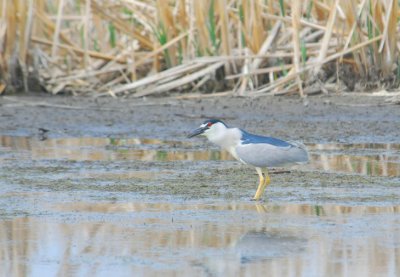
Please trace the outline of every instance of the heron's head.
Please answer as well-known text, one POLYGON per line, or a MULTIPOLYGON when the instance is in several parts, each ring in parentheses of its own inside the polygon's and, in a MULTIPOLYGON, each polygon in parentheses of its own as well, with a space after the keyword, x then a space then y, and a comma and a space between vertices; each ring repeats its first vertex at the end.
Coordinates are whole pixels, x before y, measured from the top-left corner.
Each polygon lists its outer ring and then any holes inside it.
POLYGON ((209 138, 211 136, 216 135, 223 132, 227 130, 227 125, 221 121, 217 119, 210 119, 205 121, 201 124, 199 128, 195 129, 192 133, 188 135, 188 139, 198 135, 204 135, 209 138))

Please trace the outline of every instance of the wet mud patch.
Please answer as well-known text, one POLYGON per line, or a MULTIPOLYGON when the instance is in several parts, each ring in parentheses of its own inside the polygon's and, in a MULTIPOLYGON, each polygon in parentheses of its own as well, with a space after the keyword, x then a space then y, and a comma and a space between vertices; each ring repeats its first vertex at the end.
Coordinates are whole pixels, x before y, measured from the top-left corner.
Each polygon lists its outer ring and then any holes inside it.
MULTIPOLYGON (((159 139, 117 138, 61 138, 39 141, 33 138, 19 137, 2 137, 0 146, 4 153, 12 152, 13 156, 3 156, 0 176, 3 184, 14 185, 25 191, 85 191, 134 194, 148 197, 161 196, 171 196, 182 199, 221 199, 232 200, 239 199, 245 201, 251 199, 258 185, 258 178, 253 168, 239 164, 226 152, 211 148, 200 150, 198 142, 180 141, 163 141, 159 139)), ((309 164, 287 171, 276 169, 270 170, 272 183, 267 189, 264 201, 308 203, 330 202, 362 204, 373 203, 389 203, 399 200, 396 190, 399 184, 400 166, 400 146, 396 144, 308 144, 312 159, 309 164)))
MULTIPOLYGON (((126 161, 122 160, 111 163, 104 161, 68 161, 62 160, 50 162, 46 160, 22 163, 16 160, 9 160, 0 172, 1 182, 7 186, 15 186, 24 191, 44 191, 95 192, 120 193, 145 196, 150 198, 160 196, 171 196, 181 199, 218 199, 247 201, 251 199, 258 185, 258 177, 253 168, 241 165, 234 161, 184 161, 160 162, 126 161)), ((355 204, 390 203, 400 200, 397 191, 400 181, 399 177, 380 177, 357 174, 341 173, 332 173, 295 169, 283 171, 274 169, 270 171, 272 183, 267 189, 263 202, 329 203, 351 203, 355 204)))

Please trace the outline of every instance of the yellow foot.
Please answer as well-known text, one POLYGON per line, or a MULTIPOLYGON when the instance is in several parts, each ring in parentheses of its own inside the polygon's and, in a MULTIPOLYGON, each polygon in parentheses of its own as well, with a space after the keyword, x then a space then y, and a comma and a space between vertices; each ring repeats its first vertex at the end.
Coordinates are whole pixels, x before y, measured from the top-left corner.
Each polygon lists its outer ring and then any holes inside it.
POLYGON ((259 200, 262 195, 265 188, 264 186, 265 182, 265 179, 262 172, 261 168, 256 168, 256 170, 259 176, 259 184, 256 192, 254 198, 253 196, 253 200, 259 200))
POLYGON ((253 196, 253 200, 257 200, 256 201, 260 199, 262 196, 265 190, 266 186, 264 183, 260 185, 259 185, 254 197, 253 196))

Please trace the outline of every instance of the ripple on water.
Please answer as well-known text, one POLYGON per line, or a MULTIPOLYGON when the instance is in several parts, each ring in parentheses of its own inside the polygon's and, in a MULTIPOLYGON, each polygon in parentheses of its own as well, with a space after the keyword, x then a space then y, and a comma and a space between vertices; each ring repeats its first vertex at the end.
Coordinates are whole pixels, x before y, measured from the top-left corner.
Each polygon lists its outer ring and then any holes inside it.
MULTIPOLYGON (((157 139, 149 139, 129 138, 125 139, 84 137, 80 138, 58 138, 41 141, 35 138, 2 136, 0 140, 0 148, 2 152, 0 160, 9 159, 58 159, 78 161, 105 161, 128 160, 151 161, 189 161, 212 160, 234 160, 228 152, 214 149, 199 150, 198 144, 193 144, 187 141, 164 141, 157 139)), ((310 154, 310 163, 299 168, 307 170, 321 170, 331 172, 337 172, 354 173, 375 176, 400 176, 400 144, 369 143, 349 144, 307 144, 310 154)))

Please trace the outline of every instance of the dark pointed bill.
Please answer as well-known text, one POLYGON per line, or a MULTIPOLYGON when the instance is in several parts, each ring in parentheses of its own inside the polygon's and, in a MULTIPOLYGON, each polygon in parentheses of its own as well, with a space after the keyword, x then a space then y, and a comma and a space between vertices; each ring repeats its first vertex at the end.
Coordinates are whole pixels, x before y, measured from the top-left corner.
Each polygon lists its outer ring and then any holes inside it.
POLYGON ((206 125, 205 127, 201 127, 196 129, 190 134, 186 137, 191 138, 198 135, 202 134, 207 128, 206 125))

